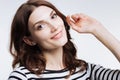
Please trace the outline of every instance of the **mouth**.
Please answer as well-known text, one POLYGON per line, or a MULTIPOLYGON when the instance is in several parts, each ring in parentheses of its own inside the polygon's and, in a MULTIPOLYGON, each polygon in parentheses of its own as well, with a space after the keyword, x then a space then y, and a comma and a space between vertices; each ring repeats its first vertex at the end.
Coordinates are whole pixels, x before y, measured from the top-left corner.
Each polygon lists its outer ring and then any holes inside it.
POLYGON ((58 39, 62 37, 62 29, 61 31, 54 35, 51 39, 57 40, 58 39))

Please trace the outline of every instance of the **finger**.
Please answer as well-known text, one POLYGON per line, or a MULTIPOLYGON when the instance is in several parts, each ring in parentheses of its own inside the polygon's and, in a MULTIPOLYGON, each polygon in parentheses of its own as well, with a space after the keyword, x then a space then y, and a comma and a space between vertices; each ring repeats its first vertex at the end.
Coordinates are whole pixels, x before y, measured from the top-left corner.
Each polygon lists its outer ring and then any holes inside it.
POLYGON ((75 15, 71 15, 71 18, 76 22, 80 20, 79 14, 73 14, 75 15))
POLYGON ((78 14, 74 14, 71 16, 73 20, 78 21, 82 19, 86 19, 88 16, 82 13, 78 14))
POLYGON ((71 26, 75 26, 74 20, 73 22, 70 17, 71 16, 67 16, 66 19, 67 23, 71 26))
POLYGON ((85 14, 82 13, 78 14, 82 17, 80 18, 87 19, 95 19, 85 14))
POLYGON ((66 16, 68 17, 66 19, 68 23, 72 28, 73 29, 77 31, 78 29, 79 28, 75 25, 74 21, 71 20, 70 16, 66 16))

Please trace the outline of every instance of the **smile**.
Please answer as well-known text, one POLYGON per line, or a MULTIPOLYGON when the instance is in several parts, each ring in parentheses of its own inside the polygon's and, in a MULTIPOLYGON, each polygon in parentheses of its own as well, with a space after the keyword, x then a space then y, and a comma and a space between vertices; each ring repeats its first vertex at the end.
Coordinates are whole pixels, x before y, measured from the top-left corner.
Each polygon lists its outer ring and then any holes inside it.
POLYGON ((59 32, 52 37, 51 39, 55 39, 56 40, 62 37, 62 31, 59 32))

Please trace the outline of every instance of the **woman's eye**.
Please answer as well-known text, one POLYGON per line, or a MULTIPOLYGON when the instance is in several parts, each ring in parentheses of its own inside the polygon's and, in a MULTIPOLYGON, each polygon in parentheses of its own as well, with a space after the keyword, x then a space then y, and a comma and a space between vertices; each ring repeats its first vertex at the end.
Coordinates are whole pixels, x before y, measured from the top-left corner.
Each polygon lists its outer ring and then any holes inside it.
POLYGON ((44 28, 44 26, 43 25, 39 25, 38 27, 37 25, 37 30, 40 30, 44 28))
POLYGON ((57 17, 57 15, 58 14, 54 13, 51 18, 53 19, 57 17))

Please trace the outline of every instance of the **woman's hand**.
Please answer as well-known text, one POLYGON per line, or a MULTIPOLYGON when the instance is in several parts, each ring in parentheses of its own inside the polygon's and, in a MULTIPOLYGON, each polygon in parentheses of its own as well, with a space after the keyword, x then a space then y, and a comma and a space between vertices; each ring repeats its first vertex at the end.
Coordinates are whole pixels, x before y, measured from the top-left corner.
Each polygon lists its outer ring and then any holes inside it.
POLYGON ((73 15, 70 17, 71 16, 67 16, 67 19, 66 19, 69 25, 75 30, 80 33, 90 33, 92 34, 101 42, 109 49, 118 60, 120 63, 120 41, 115 38, 104 26, 103 28, 103 25, 96 20, 95 19, 83 14, 75 14, 73 15))
POLYGON ((66 19, 68 23, 74 30, 75 30, 80 33, 90 33, 94 34, 95 30, 99 27, 102 27, 102 24, 100 23, 95 19, 88 16, 84 14, 75 14, 71 15, 71 17, 69 16, 68 15, 66 19))

